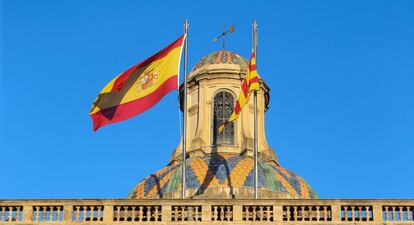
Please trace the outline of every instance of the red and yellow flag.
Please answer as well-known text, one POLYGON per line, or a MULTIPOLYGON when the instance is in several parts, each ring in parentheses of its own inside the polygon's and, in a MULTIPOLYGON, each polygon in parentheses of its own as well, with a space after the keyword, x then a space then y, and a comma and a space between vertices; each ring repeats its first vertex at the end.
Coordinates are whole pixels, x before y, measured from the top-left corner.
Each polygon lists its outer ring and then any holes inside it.
POLYGON ((219 126, 218 131, 221 133, 227 124, 236 120, 240 114, 243 108, 248 102, 250 96, 253 91, 258 90, 259 90, 259 79, 258 74, 256 68, 256 64, 254 51, 252 50, 251 56, 248 69, 247 74, 244 80, 243 81, 240 94, 235 106, 233 112, 228 120, 219 126))
POLYGON ((93 122, 93 127, 94 131, 105 125, 125 120, 141 113, 145 111, 154 105, 165 96, 169 92, 178 88, 178 77, 182 48, 185 38, 185 34, 171 44, 154 55, 130 68, 116 77, 103 88, 94 102, 90 112, 93 122))

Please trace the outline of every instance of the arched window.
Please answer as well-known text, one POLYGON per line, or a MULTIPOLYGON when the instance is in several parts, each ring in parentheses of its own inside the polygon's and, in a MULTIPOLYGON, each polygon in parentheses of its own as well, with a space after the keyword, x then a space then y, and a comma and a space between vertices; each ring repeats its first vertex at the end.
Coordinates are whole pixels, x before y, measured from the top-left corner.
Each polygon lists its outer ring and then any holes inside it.
POLYGON ((226 91, 222 91, 217 93, 214 97, 214 102, 213 125, 213 145, 234 145, 234 123, 230 123, 225 126, 224 130, 220 134, 217 130, 219 126, 227 120, 228 120, 230 116, 233 111, 234 105, 234 99, 232 94, 226 91))

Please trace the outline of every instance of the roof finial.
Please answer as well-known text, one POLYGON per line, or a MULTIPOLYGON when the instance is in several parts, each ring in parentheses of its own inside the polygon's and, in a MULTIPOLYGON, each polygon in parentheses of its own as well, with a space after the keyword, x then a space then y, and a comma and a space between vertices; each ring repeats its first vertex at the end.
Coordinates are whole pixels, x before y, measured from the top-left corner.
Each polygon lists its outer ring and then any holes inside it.
POLYGON ((228 33, 232 33, 236 30, 235 29, 234 25, 231 25, 227 30, 225 29, 219 36, 214 38, 213 41, 214 42, 216 42, 220 39, 222 39, 222 48, 224 51, 225 47, 225 37, 228 33))

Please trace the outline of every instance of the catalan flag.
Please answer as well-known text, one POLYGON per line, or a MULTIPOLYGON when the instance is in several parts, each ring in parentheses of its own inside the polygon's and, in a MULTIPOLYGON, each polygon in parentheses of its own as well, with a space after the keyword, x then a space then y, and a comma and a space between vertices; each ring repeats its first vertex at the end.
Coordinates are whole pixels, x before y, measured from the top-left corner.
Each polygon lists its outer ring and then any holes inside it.
POLYGON ((221 133, 227 124, 236 120, 240 114, 243 108, 248 102, 250 96, 253 91, 258 90, 259 90, 259 79, 258 74, 256 68, 256 64, 254 51, 252 50, 251 56, 248 69, 247 74, 244 80, 243 81, 240 94, 235 106, 233 112, 228 120, 219 126, 218 131, 221 133))
POLYGON ((169 92, 178 88, 178 77, 182 48, 185 38, 185 34, 178 38, 178 39, 168 46, 149 58, 133 66, 110 81, 101 91, 93 104, 90 112, 93 122, 93 127, 94 131, 105 125, 125 120, 141 113, 145 111, 154 105, 165 96, 169 92))

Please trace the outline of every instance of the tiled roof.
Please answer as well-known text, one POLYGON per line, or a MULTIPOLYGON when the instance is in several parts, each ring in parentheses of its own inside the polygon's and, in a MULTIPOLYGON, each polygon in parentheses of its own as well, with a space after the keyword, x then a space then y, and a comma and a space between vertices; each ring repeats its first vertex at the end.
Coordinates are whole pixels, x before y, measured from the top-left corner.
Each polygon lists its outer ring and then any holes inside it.
MULTIPOLYGON (((191 157, 187 160, 186 175, 186 186, 190 189, 196 189, 198 193, 202 193, 207 189, 213 187, 253 188, 254 170, 254 163, 252 158, 246 156, 226 154, 220 154, 221 155, 191 157)), ((300 177, 294 173, 282 167, 270 164, 259 159, 258 163, 259 165, 258 171, 259 175, 258 182, 260 188, 264 188, 270 191, 287 193, 296 198, 317 198, 315 191, 300 177)), ((151 175, 142 180, 130 193, 129 198, 137 199, 161 197, 166 193, 179 191, 181 188, 181 164, 166 167, 151 175)))
POLYGON ((247 68, 248 62, 247 60, 236 53, 228 51, 220 50, 222 51, 213 52, 199 60, 192 70, 193 71, 197 70, 206 65, 221 64, 230 64, 239 65, 241 70, 246 70, 247 68))

